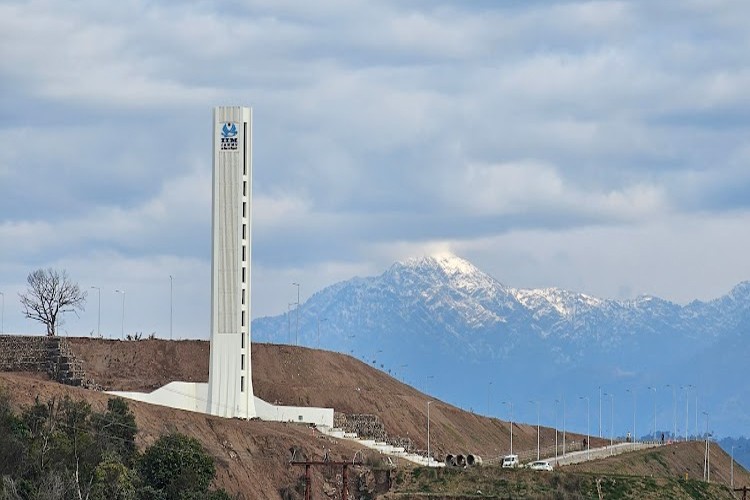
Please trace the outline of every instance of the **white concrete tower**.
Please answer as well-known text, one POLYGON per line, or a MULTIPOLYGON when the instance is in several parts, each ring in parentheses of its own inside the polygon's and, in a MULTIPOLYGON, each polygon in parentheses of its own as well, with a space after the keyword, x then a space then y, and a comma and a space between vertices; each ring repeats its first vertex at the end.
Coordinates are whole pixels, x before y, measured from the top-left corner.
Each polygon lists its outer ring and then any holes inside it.
POLYGON ((212 219, 211 338, 207 413, 225 417, 251 418, 256 416, 251 374, 250 331, 251 236, 252 148, 252 109, 247 107, 222 106, 214 108, 213 119, 213 190, 212 219))

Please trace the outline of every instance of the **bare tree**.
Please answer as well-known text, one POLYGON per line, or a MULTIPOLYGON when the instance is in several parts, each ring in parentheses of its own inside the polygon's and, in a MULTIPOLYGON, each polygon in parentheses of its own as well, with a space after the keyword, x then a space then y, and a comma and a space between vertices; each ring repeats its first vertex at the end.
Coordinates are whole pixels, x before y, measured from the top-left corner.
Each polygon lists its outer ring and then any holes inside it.
POLYGON ((19 295, 25 317, 39 321, 47 327, 47 336, 54 336, 58 326, 62 324, 62 314, 79 310, 83 312, 87 293, 81 291, 78 284, 71 282, 66 271, 60 271, 49 269, 39 269, 29 274, 27 278, 27 292, 19 295))

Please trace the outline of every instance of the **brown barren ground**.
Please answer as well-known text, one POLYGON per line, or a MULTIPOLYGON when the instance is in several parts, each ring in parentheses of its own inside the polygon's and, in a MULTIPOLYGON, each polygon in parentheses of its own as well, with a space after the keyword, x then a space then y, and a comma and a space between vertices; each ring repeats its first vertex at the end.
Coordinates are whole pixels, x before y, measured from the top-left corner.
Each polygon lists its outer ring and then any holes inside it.
MULTIPOLYGON (((253 343, 252 348, 252 362, 254 393, 270 403, 332 407, 338 412, 376 414, 382 419, 389 436, 409 437, 417 449, 426 450, 427 401, 434 400, 430 409, 430 446, 434 456, 441 457, 448 453, 471 453, 480 455, 486 460, 508 454, 510 447, 510 428, 507 422, 474 414, 430 397, 349 355, 296 346, 253 343)), ((71 338, 73 350, 84 365, 87 375, 107 389, 122 390, 150 391, 171 381, 207 382, 208 378, 209 345, 207 341, 169 341, 161 340, 117 341, 101 339, 71 338)), ((536 450, 536 426, 515 423, 513 431, 514 451, 536 450)), ((552 446, 555 441, 555 429, 541 427, 541 447, 552 446)), ((583 436, 569 433, 568 440, 582 440, 583 436)), ((593 438, 592 447, 600 441, 593 438)))
MULTIPOLYGON (((140 447, 147 446, 164 433, 176 431, 196 437, 217 460, 217 485, 244 499, 299 498, 299 483, 304 469, 289 466, 290 449, 297 448, 307 457, 321 459, 325 447, 334 459, 351 459, 360 448, 352 442, 328 438, 304 425, 224 419, 130 401, 139 429, 137 440, 140 447)), ((376 414, 381 418, 389 435, 411 438, 418 449, 426 449, 426 406, 431 398, 350 356, 318 350, 285 345, 253 344, 252 358, 254 393, 272 403, 332 407, 339 412, 376 414)), ((208 378, 209 343, 205 341, 169 341, 161 340, 119 341, 71 337, 72 347, 90 378, 107 389, 149 391, 171 381, 205 382, 208 378)), ((448 453, 475 453, 487 460, 505 454, 509 448, 509 423, 477 415, 436 400, 431 405, 431 448, 435 456, 441 457, 448 453)), ((109 396, 104 393, 59 385, 34 374, 0 373, 0 387, 9 388, 14 401, 21 406, 31 404, 37 394, 42 399, 68 394, 75 399, 86 399, 95 409, 102 410, 109 396)), ((536 427, 517 423, 514 427, 514 451, 536 449, 536 427)), ((336 472, 317 469, 312 472, 316 496, 325 491, 331 496, 336 472)), ((713 455, 713 479, 728 481, 728 457, 717 446, 713 455)), ((624 455, 619 465, 610 465, 618 474, 631 469, 637 474, 659 473, 658 466, 643 470, 645 457, 629 463, 624 455)), ((689 474, 695 478, 695 463, 702 464, 702 449, 688 450, 689 474)), ((542 447, 554 444, 555 429, 541 428, 542 447)), ((675 460, 668 474, 680 473, 687 466, 675 460)), ((595 464, 571 466, 570 470, 601 472, 592 468, 595 464)), ((366 471, 356 468, 350 475, 354 484, 358 475, 367 476, 366 471)), ((735 467, 735 480, 746 478, 747 473, 735 467)), ((378 461, 376 455, 365 453, 366 462, 378 461)), ((568 434, 568 439, 582 440, 582 436, 568 434)), ((600 444, 598 439, 592 439, 592 447, 600 444)))

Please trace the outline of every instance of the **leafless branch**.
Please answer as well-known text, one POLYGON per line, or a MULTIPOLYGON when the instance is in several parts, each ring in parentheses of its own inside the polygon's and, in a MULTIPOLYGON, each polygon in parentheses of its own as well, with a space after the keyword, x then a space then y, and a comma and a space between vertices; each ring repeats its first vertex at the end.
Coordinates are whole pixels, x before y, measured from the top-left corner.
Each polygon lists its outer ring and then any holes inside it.
POLYGON ((62 314, 84 309, 87 292, 81 290, 77 284, 70 281, 66 271, 60 271, 49 269, 39 269, 29 274, 27 278, 27 292, 18 295, 26 317, 43 323, 46 327, 48 336, 54 336, 58 326, 62 324, 62 314))

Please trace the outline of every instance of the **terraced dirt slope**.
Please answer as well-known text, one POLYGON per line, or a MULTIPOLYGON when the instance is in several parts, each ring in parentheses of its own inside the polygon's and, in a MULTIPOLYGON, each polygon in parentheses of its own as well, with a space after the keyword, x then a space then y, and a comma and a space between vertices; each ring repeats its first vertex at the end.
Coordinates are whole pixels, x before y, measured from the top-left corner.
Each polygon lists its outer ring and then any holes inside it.
MULTIPOLYGON (((256 395, 271 403, 332 407, 339 412, 376 414, 381 418, 389 435, 410 438, 417 449, 426 450, 427 402, 435 399, 348 355, 296 346, 253 343, 252 348, 253 384, 256 395)), ((104 387, 115 390, 139 390, 148 391, 174 380, 206 382, 208 378, 209 344, 205 341, 177 341, 155 340, 127 341, 81 338, 70 338, 73 348, 89 376, 104 387)), ((510 429, 508 423, 467 412, 449 404, 435 400, 430 409, 431 430, 430 443, 434 456, 441 457, 448 453, 473 453, 489 459, 508 453, 510 446, 510 429)), ((536 450, 536 426, 514 424, 514 451, 536 450)), ((555 441, 555 429, 541 428, 541 447, 552 446, 555 441)), ((568 434, 568 439, 581 441, 584 436, 568 434)), ((594 438, 592 446, 599 442, 594 438)))

